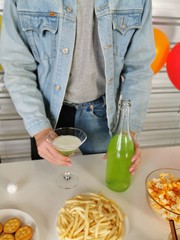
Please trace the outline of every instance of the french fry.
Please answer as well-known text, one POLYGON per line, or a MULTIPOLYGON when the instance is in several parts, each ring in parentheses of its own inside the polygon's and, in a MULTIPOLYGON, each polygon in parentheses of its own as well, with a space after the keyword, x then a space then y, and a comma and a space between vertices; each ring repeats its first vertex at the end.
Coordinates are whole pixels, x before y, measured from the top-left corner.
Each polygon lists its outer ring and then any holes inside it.
POLYGON ((125 230, 125 222, 124 224, 125 217, 124 213, 117 204, 100 193, 91 193, 87 194, 82 194, 75 196, 71 199, 66 201, 66 203, 64 207, 60 209, 58 216, 57 225, 57 232, 60 240, 116 240, 123 239, 124 234, 125 230))

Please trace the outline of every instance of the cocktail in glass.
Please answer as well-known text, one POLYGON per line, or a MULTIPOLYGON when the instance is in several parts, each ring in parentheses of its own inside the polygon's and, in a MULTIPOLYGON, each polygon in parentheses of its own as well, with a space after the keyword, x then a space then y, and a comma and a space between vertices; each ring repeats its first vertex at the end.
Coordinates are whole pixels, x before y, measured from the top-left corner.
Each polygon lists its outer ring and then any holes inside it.
MULTIPOLYGON (((81 145, 86 141, 87 137, 87 136, 84 131, 80 129, 71 127, 64 127, 53 130, 48 136, 47 139, 59 152, 61 154, 65 156, 72 156, 81 145)), ((78 185, 79 179, 78 175, 68 170, 64 172, 64 173, 59 175, 56 180, 58 187, 68 189, 72 188, 78 185)))

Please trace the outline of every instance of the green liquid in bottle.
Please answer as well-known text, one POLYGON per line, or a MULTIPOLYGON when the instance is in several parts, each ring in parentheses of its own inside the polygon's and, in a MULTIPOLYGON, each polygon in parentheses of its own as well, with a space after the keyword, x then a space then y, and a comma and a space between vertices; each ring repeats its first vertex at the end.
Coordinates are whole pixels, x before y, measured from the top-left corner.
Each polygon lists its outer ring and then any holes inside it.
POLYGON ((131 182, 131 175, 129 171, 129 170, 131 163, 131 159, 134 153, 134 144, 132 140, 127 136, 129 135, 121 134, 115 134, 111 139, 108 146, 107 154, 107 158, 106 179, 106 184, 111 190, 119 192, 125 191, 129 186, 131 182))

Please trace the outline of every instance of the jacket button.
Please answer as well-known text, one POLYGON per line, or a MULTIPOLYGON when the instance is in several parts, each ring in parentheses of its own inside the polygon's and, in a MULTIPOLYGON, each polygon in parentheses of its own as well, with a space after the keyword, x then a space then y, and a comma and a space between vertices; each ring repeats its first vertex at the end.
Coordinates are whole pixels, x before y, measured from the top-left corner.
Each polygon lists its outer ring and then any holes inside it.
POLYGON ((54 89, 57 91, 59 91, 61 89, 60 85, 55 85, 54 89))
POLYGON ((68 48, 63 48, 62 50, 63 54, 68 54, 69 50, 68 48))
POLYGON ((71 6, 70 5, 66 7, 66 11, 69 13, 71 13, 73 10, 71 6))

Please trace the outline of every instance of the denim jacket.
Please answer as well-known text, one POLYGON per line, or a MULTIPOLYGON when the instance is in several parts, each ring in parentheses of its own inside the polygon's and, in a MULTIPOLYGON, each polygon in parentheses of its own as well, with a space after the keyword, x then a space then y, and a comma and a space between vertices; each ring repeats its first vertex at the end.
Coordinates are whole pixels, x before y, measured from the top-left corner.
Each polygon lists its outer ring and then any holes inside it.
MULTIPOLYGON (((31 136, 49 127, 55 127, 63 102, 71 68, 72 63, 76 31, 76 25, 77 5, 75 0, 6 0, 4 6, 3 23, 1 37, 1 43, 0 62, 2 63, 5 73, 4 77, 6 86, 17 110, 23 119, 27 130, 31 136)), ((95 13, 98 23, 98 32, 104 58, 106 83, 106 101, 108 125, 110 132, 115 132, 118 128, 117 122, 119 117, 118 104, 120 98, 127 98, 131 100, 130 123, 130 129, 135 132, 140 132, 143 127, 145 115, 147 111, 147 105, 151 90, 152 71, 150 67, 152 61, 155 55, 154 38, 151 19, 151 0, 94 0, 95 8, 95 13)))

